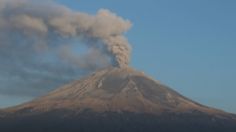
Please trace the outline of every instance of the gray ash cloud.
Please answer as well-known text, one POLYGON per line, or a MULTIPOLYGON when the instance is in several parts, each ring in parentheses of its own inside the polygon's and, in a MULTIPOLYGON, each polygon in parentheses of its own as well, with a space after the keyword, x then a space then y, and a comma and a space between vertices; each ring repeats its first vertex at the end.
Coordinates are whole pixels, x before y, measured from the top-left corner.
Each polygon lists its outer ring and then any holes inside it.
POLYGON ((45 1, 41 2, 32 0, 0 0, 0 81, 1 85, 0 88, 1 94, 31 94, 32 89, 38 89, 38 90, 51 88, 76 78, 94 70, 111 65, 118 67, 125 67, 129 64, 131 49, 129 44, 124 34, 132 26, 131 22, 120 17, 110 11, 105 9, 101 9, 94 15, 89 14, 72 10, 64 6, 51 1, 45 1), (82 52, 79 51, 80 47, 84 48, 82 52))

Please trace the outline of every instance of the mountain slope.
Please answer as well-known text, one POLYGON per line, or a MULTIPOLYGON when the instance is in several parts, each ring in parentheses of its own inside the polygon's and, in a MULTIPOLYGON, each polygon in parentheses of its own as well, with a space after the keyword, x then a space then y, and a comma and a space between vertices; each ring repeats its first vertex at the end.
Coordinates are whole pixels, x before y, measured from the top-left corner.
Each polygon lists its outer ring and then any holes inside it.
POLYGON ((28 103, 6 109, 0 114, 2 117, 2 122, 0 119, 0 128, 8 130, 9 123, 17 125, 19 126, 14 128, 22 128, 22 131, 41 130, 39 125, 48 130, 55 131, 54 125, 60 128, 56 130, 66 131, 65 127, 71 127, 70 131, 74 130, 95 131, 102 131, 104 126, 105 131, 144 131, 145 129, 151 131, 164 130, 168 132, 173 130, 184 131, 194 130, 201 131, 228 131, 232 132, 236 130, 236 120, 235 115, 229 114, 225 112, 204 106, 193 101, 181 95, 173 90, 146 76, 141 72, 136 71, 131 68, 109 68, 96 72, 91 75, 80 80, 67 85, 52 92, 45 96, 39 98, 28 103), (25 122, 32 123, 32 129, 28 129, 24 125, 25 122), (89 126, 93 126, 90 130, 89 126))

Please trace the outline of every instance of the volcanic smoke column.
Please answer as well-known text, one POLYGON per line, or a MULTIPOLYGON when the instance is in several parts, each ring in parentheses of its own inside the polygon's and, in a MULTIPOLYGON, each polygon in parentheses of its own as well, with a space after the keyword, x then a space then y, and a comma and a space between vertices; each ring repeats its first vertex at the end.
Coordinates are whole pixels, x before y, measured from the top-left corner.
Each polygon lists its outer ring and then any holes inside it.
POLYGON ((108 50, 112 55, 114 58, 115 62, 113 62, 113 65, 121 68, 124 67, 128 66, 130 59, 130 54, 131 50, 127 40, 126 41, 125 37, 121 36, 117 35, 119 36, 111 36, 108 38, 104 40, 105 44, 107 44, 108 50))
MULTIPOLYGON (((120 17, 106 9, 100 9, 96 15, 92 15, 72 10, 62 5, 60 5, 52 1, 46 1, 42 2, 31 0, 0 0, 0 29, 1 33, 10 31, 19 33, 24 35, 24 39, 33 38, 41 41, 41 43, 36 43, 33 47, 43 47, 39 45, 44 43, 44 47, 53 47, 51 46, 54 45, 55 50, 58 46, 57 44, 50 44, 48 40, 52 37, 56 38, 67 39, 78 38, 89 47, 99 51, 101 54, 109 56, 112 58, 112 66, 123 67, 128 66, 129 62, 131 49, 129 43, 123 34, 132 26, 131 22, 120 17)), ((64 59, 69 58, 68 60, 72 60, 69 55, 64 54, 64 59)), ((12 45, 13 48, 18 43, 8 43, 8 45, 12 45)), ((32 43, 26 43, 29 45, 33 45, 32 43)))
POLYGON ((99 47, 102 52, 103 53, 107 54, 113 58, 112 64, 115 66, 120 67, 128 66, 129 62, 131 49, 129 44, 127 40, 124 36, 123 33, 127 31, 131 26, 131 25, 130 21, 122 19, 123 18, 119 17, 115 14, 110 12, 109 10, 102 9, 98 11, 97 15, 93 16, 84 13, 74 12, 67 13, 66 15, 62 15, 53 19, 51 19, 49 24, 57 31, 63 36, 81 37, 82 36, 88 46, 97 47, 99 47), (97 45, 102 44, 102 48, 97 45))

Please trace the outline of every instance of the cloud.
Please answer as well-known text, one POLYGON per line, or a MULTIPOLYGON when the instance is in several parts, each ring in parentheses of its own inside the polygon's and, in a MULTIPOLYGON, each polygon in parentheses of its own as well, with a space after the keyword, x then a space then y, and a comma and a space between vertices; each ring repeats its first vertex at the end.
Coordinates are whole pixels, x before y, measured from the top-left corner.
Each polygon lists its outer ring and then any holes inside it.
POLYGON ((0 0, 0 85, 0 91, 2 94, 37 95, 48 91, 55 87, 80 77, 95 70, 109 66, 125 67, 129 64, 130 58, 131 48, 124 34, 132 26, 131 22, 120 17, 106 9, 101 9, 94 15, 89 14, 72 10, 64 6, 51 1, 40 2, 35 0, 0 0))

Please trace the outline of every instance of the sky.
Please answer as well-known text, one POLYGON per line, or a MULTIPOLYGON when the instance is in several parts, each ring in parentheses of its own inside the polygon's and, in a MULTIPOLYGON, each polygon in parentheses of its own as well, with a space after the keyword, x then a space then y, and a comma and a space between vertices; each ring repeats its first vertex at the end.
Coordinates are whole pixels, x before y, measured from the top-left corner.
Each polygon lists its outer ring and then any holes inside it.
MULTIPOLYGON (((235 15, 236 11, 236 0, 199 0, 195 1, 185 0, 128 0, 99 0, 99 2, 83 0, 54 0, 58 3, 65 5, 73 10, 94 14, 101 8, 109 10, 126 19, 129 19, 132 23, 132 28, 125 34, 132 46, 132 55, 130 65, 136 69, 143 71, 147 74, 160 81, 164 84, 179 92, 183 95, 202 104, 224 110, 228 112, 236 113, 236 107, 235 103, 236 97, 236 51, 236 19, 235 15)), ((11 96, 0 94, 0 107, 3 108, 31 100, 35 96, 11 96)))

